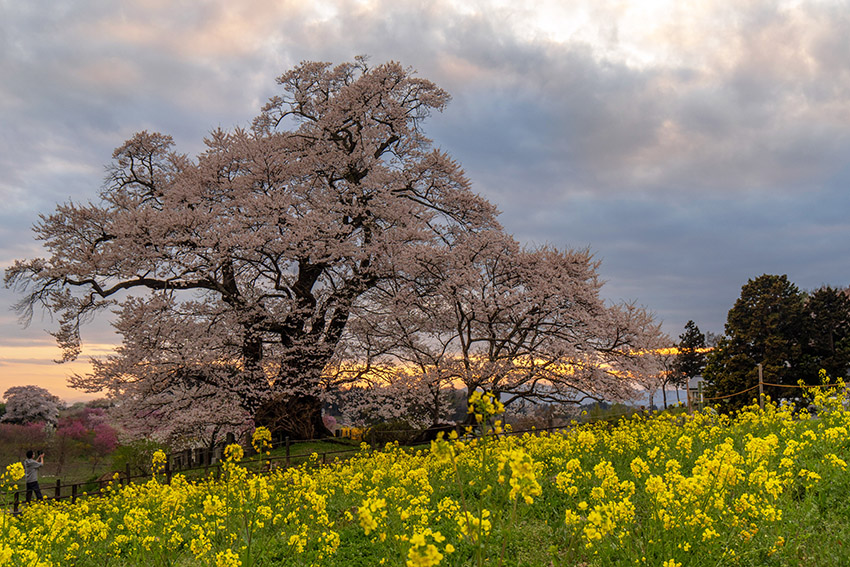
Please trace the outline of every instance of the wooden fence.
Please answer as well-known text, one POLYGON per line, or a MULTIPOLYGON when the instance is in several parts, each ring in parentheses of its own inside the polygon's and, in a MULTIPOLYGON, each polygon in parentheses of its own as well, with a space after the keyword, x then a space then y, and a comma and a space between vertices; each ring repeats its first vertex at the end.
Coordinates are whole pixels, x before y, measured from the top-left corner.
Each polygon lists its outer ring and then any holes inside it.
MULTIPOLYGON (((66 484, 59 479, 53 484, 41 486, 41 492, 45 499, 57 501, 68 500, 74 504, 81 496, 96 496, 104 494, 108 487, 114 483, 125 485, 135 481, 152 479, 152 473, 133 474, 131 465, 127 464, 123 471, 115 471, 112 477, 66 484)), ((206 475, 213 471, 217 478, 220 474, 224 449, 229 443, 224 441, 211 448, 202 448, 188 449, 167 454, 162 474, 166 483, 170 483, 173 474, 180 473, 202 472, 206 475)), ((292 455, 292 446, 297 443, 337 440, 337 438, 303 441, 291 441, 288 437, 275 445, 285 447, 283 455, 249 458, 257 455, 250 446, 247 451, 249 457, 239 462, 244 465, 253 466, 259 470, 273 468, 288 467, 310 461, 309 455, 300 454, 292 455)), ((325 451, 317 454, 316 464, 326 464, 335 458, 344 454, 354 455, 362 450, 359 446, 335 451, 325 451)), ((11 510, 13 514, 19 513, 21 503, 25 498, 27 489, 19 489, 12 493, 11 510)))

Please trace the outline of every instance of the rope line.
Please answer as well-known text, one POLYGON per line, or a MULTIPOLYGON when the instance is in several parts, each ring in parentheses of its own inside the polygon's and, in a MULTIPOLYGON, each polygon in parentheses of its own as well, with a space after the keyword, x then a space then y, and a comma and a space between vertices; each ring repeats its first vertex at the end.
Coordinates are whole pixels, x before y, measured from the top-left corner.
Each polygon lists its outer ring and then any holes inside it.
MULTIPOLYGON (((764 386, 782 387, 789 388, 801 388, 799 385, 776 384, 772 383, 763 383, 764 386)), ((806 385, 802 386, 802 388, 814 388, 833 387, 838 387, 838 384, 822 384, 818 385, 806 385)))
POLYGON ((714 397, 703 397, 703 401, 710 400, 718 400, 727 398, 735 396, 741 394, 746 393, 759 387, 757 385, 742 391, 730 394, 724 396, 714 397))
MULTIPOLYGON (((799 388, 803 389, 808 388, 819 388, 838 387, 838 384, 802 385, 804 386, 797 385, 779 384, 762 382, 762 386, 780 387, 787 388, 799 388)), ((746 393, 758 388, 760 386, 756 385, 747 389, 727 395, 715 397, 702 397, 703 401, 714 400, 719 400, 729 398, 738 395, 746 393)))

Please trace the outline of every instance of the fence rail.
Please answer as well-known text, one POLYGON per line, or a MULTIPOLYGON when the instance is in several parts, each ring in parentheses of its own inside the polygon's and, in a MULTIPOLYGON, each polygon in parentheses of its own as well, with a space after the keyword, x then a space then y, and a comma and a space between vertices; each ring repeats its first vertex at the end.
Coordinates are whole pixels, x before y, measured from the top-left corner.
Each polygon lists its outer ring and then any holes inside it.
MULTIPOLYGON (((73 483, 63 484, 61 479, 57 479, 55 485, 45 486, 40 489, 45 500, 69 500, 73 503, 82 496, 101 496, 107 488, 115 483, 126 485, 135 481, 151 479, 154 475, 150 473, 133 474, 131 465, 127 464, 124 471, 116 471, 112 477, 73 483)), ((221 443, 212 448, 205 448, 180 451, 166 455, 164 467, 161 474, 169 484, 173 474, 199 472, 207 474, 211 472, 220 477, 223 450, 226 443, 221 443), (187 460, 186 453, 191 453, 192 457, 187 460)), ((289 467, 294 463, 309 462, 310 455, 291 453, 291 447, 299 443, 314 443, 318 441, 328 441, 335 438, 329 438, 317 440, 291 440, 287 438, 276 445, 285 447, 284 455, 244 459, 240 462, 247 465, 258 463, 257 469, 262 465, 269 466, 273 465, 289 467)), ((347 449, 317 453, 321 460, 321 464, 328 464, 328 459, 343 454, 355 454, 361 451, 361 447, 351 447, 347 449)), ((12 512, 18 514, 21 502, 29 490, 19 489, 12 493, 12 512)))

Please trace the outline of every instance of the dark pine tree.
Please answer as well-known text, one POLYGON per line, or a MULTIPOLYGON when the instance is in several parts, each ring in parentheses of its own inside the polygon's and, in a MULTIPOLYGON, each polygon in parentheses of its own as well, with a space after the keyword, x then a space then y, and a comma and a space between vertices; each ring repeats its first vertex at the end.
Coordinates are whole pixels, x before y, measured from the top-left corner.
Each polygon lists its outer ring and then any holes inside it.
MULTIPOLYGON (((707 396, 718 397, 745 390, 758 384, 758 364, 762 364, 764 383, 794 385, 800 377, 813 384, 817 378, 803 375, 803 333, 804 295, 785 276, 765 275, 749 280, 742 288, 741 295, 728 314, 724 337, 709 355, 703 375, 708 383, 707 396)), ((751 402, 758 393, 747 393, 722 400, 720 404, 728 409, 735 409, 751 402)), ((768 387, 764 391, 774 399, 793 397, 799 393, 794 388, 768 387)))
POLYGON ((679 337, 678 351, 675 362, 674 369, 681 376, 679 385, 686 386, 689 380, 701 375, 706 363, 706 338, 694 321, 689 320, 685 326, 685 330, 679 337))
POLYGON ((845 291, 827 286, 815 291, 808 296, 805 303, 803 328, 806 338, 803 348, 803 363, 801 369, 802 376, 808 383, 816 380, 820 369, 824 369, 831 378, 846 377, 850 366, 850 298, 845 291))

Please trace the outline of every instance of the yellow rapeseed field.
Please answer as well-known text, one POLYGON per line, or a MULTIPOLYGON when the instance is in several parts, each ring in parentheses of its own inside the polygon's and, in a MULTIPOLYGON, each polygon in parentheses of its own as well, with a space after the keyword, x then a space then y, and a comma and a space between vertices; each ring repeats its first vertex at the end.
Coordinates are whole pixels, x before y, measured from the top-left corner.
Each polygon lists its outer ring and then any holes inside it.
MULTIPOLYGON (((435 566, 486 565, 575 566, 642 565, 669 567, 741 565, 850 565, 850 499, 847 462, 850 415, 843 407, 844 384, 833 387, 813 390, 816 415, 768 402, 763 411, 753 404, 731 418, 709 410, 690 416, 666 413, 653 417, 638 416, 612 424, 578 426, 554 433, 508 435, 498 420, 502 405, 489 394, 473 396, 470 409, 481 425, 472 433, 434 441, 428 450, 411 451, 389 444, 383 452, 363 451, 351 460, 320 466, 317 462, 256 476, 241 465, 242 448, 230 445, 220 477, 192 483, 177 474, 168 485, 161 474, 144 484, 112 487, 106 497, 83 498, 74 505, 47 501, 27 506, 20 516, 4 515, 0 529, 0 565, 35 567, 62 566, 167 566, 380 565, 435 566)), ((12 490, 21 474, 14 464, 0 478, 12 490)), ((253 441, 259 452, 268 450, 270 436, 261 428, 253 441)), ((164 455, 155 455, 155 467, 162 467, 164 455)))

